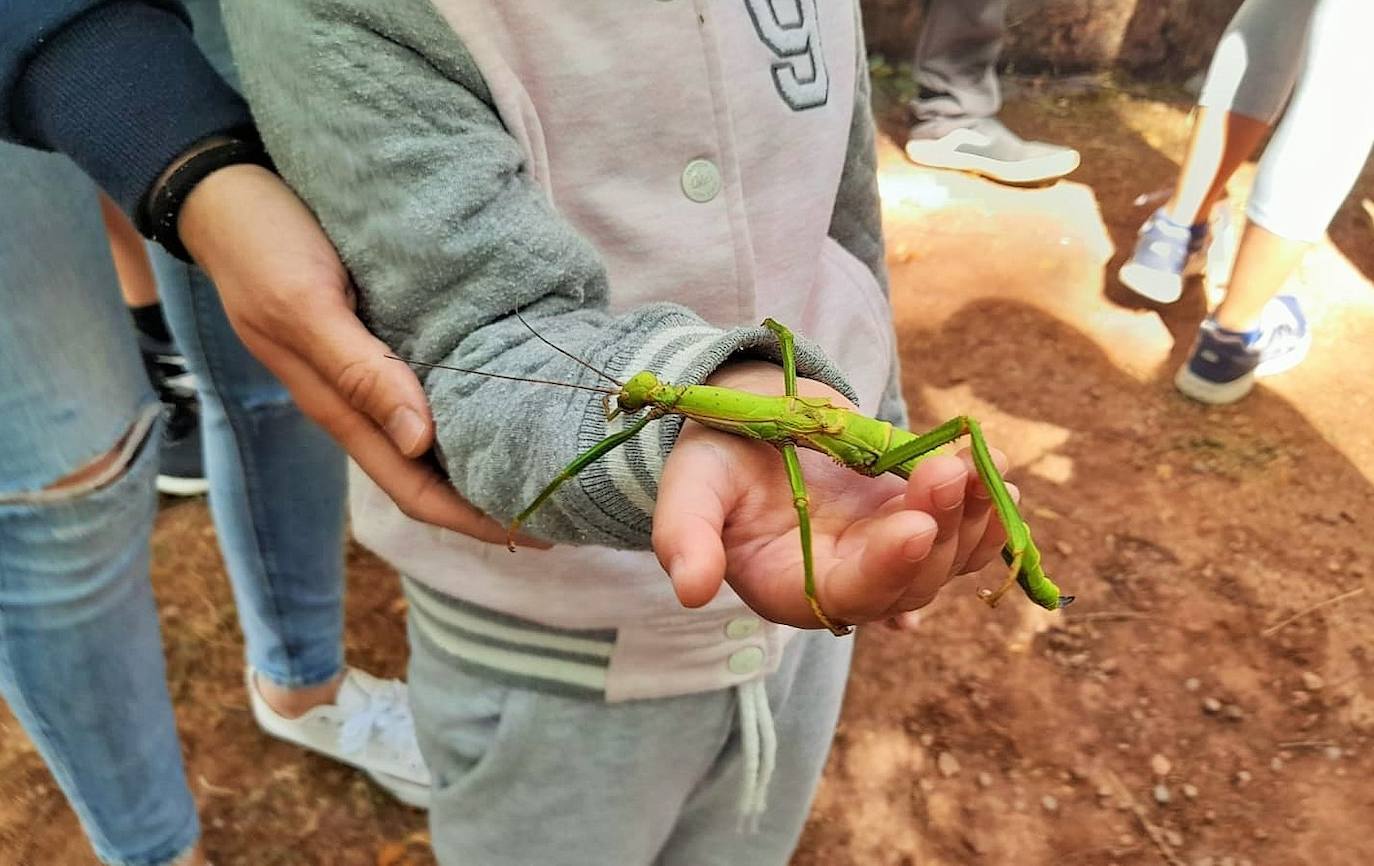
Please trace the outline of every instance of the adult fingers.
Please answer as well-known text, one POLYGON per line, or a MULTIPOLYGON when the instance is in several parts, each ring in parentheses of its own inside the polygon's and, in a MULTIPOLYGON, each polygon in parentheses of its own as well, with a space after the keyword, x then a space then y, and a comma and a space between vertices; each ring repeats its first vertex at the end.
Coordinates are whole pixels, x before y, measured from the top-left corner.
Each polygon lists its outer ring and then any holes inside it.
MULTIPOLYGON (((279 345, 263 352, 262 347, 255 352, 281 381, 305 413, 322 426, 409 517, 492 543, 505 543, 506 528, 470 504, 444 479, 427 466, 407 457, 367 415, 357 410, 320 376, 313 366, 279 345)), ((524 539, 529 546, 544 546, 542 542, 524 539)))
POLYGON ((423 389, 412 366, 394 358, 390 348, 366 329, 348 305, 346 296, 341 292, 331 300, 312 306, 307 326, 289 322, 282 334, 266 334, 259 330, 263 337, 284 343, 315 372, 318 381, 326 384, 353 409, 367 416, 406 457, 416 457, 426 452, 432 444, 434 433, 432 418, 423 389))

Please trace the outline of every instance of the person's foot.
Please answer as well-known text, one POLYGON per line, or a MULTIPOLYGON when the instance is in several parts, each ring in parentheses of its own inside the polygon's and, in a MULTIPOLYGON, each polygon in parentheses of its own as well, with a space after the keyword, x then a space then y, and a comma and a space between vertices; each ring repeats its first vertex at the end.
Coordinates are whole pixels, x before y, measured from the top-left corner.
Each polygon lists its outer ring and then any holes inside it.
POLYGON ((1201 402, 1219 405, 1235 402, 1248 394, 1257 378, 1278 374, 1293 368, 1305 358, 1311 346, 1311 336, 1298 300, 1290 295, 1279 295, 1264 307, 1259 327, 1251 331, 1240 332, 1223 329, 1210 317, 1202 323, 1188 360, 1179 370, 1175 378, 1175 386, 1185 395, 1201 402))
POLYGON ((317 706, 293 718, 279 714, 267 702, 257 684, 256 673, 250 668, 247 673, 247 686, 253 715, 261 730, 274 737, 298 745, 359 769, 403 803, 422 809, 429 808, 430 775, 418 748, 405 684, 394 680, 383 680, 351 667, 347 670, 333 702, 317 706))
POLYGON ((1121 283, 1138 295, 1159 303, 1172 303, 1180 298, 1187 278, 1203 273, 1207 264, 1210 233, 1207 222, 1189 226, 1173 221, 1161 207, 1142 225, 1132 257, 1120 269, 1118 275, 1121 283))
POLYGON ((188 371, 184 357, 173 343, 157 339, 138 329, 139 348, 146 372, 163 405, 164 428, 160 445, 159 467, 156 485, 159 492, 177 496, 193 496, 205 493, 209 487, 203 468, 199 405, 193 375, 188 371))
POLYGON ((1004 183, 1015 184, 1032 184, 1049 182, 1069 174, 1080 164, 1079 152, 1069 147, 1021 139, 994 118, 981 120, 971 126, 954 129, 938 137, 924 137, 914 130, 905 145, 905 153, 912 162, 929 167, 967 171, 1004 183))

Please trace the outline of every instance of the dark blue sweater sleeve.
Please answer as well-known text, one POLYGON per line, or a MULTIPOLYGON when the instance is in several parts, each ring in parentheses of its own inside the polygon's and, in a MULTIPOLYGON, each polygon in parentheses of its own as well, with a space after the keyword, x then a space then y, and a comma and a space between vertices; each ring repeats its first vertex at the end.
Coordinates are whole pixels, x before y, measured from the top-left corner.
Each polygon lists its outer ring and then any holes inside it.
POLYGON ((0 0, 0 139, 66 154, 92 177, 131 215, 160 173, 189 146, 210 135, 252 124, 247 105, 209 64, 194 43, 186 13, 180 3, 135 0, 0 0))

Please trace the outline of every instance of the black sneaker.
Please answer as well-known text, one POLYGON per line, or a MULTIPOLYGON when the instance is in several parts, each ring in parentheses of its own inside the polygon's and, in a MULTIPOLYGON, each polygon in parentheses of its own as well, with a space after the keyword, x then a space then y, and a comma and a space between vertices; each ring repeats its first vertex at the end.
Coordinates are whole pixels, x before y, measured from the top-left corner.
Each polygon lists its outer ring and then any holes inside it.
POLYGON ((184 358, 173 343, 160 341, 136 329, 140 351, 146 372, 162 403, 164 425, 156 487, 160 493, 178 496, 192 496, 204 494, 209 486, 204 474, 199 412, 194 376, 188 371, 184 358))

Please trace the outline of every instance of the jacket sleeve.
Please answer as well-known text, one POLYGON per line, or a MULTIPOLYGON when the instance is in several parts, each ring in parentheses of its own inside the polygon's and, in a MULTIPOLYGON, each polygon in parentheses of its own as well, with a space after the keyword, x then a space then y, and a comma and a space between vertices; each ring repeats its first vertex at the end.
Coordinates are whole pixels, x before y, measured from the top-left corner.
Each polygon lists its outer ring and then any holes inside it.
POLYGON ((131 215, 160 173, 181 153, 204 137, 252 124, 247 106, 196 48, 184 8, 172 0, 0 0, 0 139, 65 154, 91 176, 131 215))
MULTIPOLYGON (((620 380, 641 369, 670 372, 675 384, 699 383, 732 354, 775 354, 773 336, 759 327, 725 330, 711 326, 684 306, 657 303, 614 317, 606 311, 607 275, 593 247, 559 216, 525 169, 523 151, 502 125, 477 66, 451 29, 426 0, 404 0, 383 4, 359 0, 239 0, 224 9, 232 48, 263 137, 281 173, 316 212, 355 278, 363 319, 389 346, 417 361, 604 388, 607 381, 549 347, 512 315, 517 309, 542 337, 620 380)), ((422 372, 443 462, 456 487, 488 514, 512 517, 578 453, 623 424, 606 421, 598 394, 444 371, 422 372)), ((661 466, 679 428, 664 420, 581 474, 536 514, 530 530, 553 541, 643 548, 649 545, 649 521, 661 466)), ((802 346, 798 371, 846 390, 842 379, 815 350, 802 346)))
MULTIPOLYGON (((877 178, 876 130, 871 105, 871 85, 861 15, 856 1, 857 67, 854 107, 845 162, 829 228, 829 235, 867 267, 885 294, 890 294, 882 225, 882 211, 877 178)), ((877 410, 876 416, 903 428, 908 427, 908 415, 902 392, 900 372, 900 356, 894 355, 891 367, 892 373, 877 410)), ((894 352, 898 341, 893 340, 894 352)))

